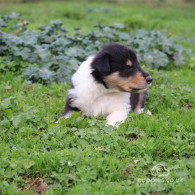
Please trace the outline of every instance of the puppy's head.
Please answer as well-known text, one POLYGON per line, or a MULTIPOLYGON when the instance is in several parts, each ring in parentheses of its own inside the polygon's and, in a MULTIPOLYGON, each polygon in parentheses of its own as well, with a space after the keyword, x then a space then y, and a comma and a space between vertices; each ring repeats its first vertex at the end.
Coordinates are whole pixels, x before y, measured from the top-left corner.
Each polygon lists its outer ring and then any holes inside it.
POLYGON ((137 57, 133 50, 132 50, 127 47, 117 43, 112 43, 104 46, 103 48, 94 58, 91 65, 93 70, 92 74, 96 80, 101 83, 107 88, 111 89, 115 89, 121 91, 136 93, 140 93, 146 90, 150 86, 152 81, 152 77, 140 67, 137 57))

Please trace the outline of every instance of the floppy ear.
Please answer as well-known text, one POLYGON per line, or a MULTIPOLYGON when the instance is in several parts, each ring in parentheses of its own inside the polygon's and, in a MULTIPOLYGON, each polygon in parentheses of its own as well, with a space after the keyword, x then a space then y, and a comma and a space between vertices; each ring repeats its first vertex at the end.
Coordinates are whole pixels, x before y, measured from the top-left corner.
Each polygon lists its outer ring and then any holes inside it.
POLYGON ((110 73, 110 69, 109 56, 108 54, 100 54, 96 56, 93 61, 91 65, 93 66, 91 67, 95 70, 94 71, 99 73, 99 75, 103 76, 108 74, 110 73))

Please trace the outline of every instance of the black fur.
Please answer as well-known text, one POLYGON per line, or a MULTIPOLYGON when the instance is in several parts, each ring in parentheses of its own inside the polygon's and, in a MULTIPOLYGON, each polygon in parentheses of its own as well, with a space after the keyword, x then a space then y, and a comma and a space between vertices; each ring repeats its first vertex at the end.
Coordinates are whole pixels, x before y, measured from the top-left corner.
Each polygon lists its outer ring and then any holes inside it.
POLYGON ((93 70, 92 73, 97 82, 103 83, 105 87, 106 85, 103 80, 104 77, 114 72, 119 71, 119 75, 122 77, 128 77, 132 76, 138 72, 138 71, 142 73, 143 77, 145 77, 145 78, 150 75, 149 74, 143 70, 140 66, 136 55, 134 51, 127 47, 118 43, 112 43, 104 46, 102 50, 97 54, 96 55, 91 65, 93 70), (131 67, 126 65, 128 58, 132 63, 133 64, 131 67))
MULTIPOLYGON (((63 113, 62 112, 61 117, 63 117, 67 115, 69 113, 73 111, 80 111, 78 108, 74 107, 71 106, 71 105, 73 98, 74 97, 72 97, 69 95, 68 94, 66 101, 63 113)), ((71 84, 70 90, 71 89, 75 88, 74 87, 72 83, 71 84)))
POLYGON ((102 78, 107 75, 111 72, 110 67, 110 62, 109 55, 105 54, 100 52, 101 53, 98 53, 93 61, 91 67, 92 65, 93 70, 92 74, 93 76, 96 80, 97 81, 101 83, 107 88, 106 84, 105 83, 102 78))
POLYGON ((140 108, 144 108, 144 106, 146 98, 147 92, 142 92, 144 93, 131 93, 130 100, 131 110, 134 111, 139 107, 140 108))

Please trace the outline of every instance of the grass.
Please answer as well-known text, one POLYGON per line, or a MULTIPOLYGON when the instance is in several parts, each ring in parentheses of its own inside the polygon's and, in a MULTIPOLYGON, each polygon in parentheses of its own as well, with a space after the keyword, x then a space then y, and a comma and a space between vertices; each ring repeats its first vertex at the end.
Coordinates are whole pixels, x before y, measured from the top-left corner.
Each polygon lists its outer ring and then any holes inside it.
MULTIPOLYGON (((48 86, 26 82, 22 76, 17 76, 10 72, 0 75, 0 115, 3 119, 0 123, 0 194, 32 194, 32 190, 39 192, 36 183, 44 192, 47 183, 46 194, 170 194, 194 194, 194 171, 194 134, 195 120, 194 107, 195 75, 193 71, 195 59, 190 55, 184 67, 173 67, 168 70, 154 70, 144 67, 153 76, 154 84, 149 90, 146 108, 152 111, 151 117, 145 113, 138 115, 134 113, 130 114, 126 122, 113 130, 105 125, 105 119, 101 116, 94 118, 80 118, 79 113, 75 113, 71 118, 56 123, 62 111, 69 84, 52 84, 48 86), (165 177, 153 174, 151 169, 159 164, 169 170, 169 175, 165 177)), ((92 24, 99 22, 106 24, 128 21, 130 13, 134 15, 134 19, 140 22, 135 23, 134 29, 142 27, 152 29, 157 27, 174 31, 175 37, 186 47, 195 49, 192 41, 195 15, 192 7, 186 6, 181 8, 167 7, 166 10, 162 7, 149 8, 145 6, 131 5, 109 5, 114 12, 102 13, 88 13, 81 19, 74 18, 76 13, 82 14, 83 8, 81 4, 69 3, 41 3, 39 4, 24 4, 10 5, 4 4, 0 7, 2 15, 12 11, 21 12, 31 23, 30 29, 33 29, 41 24, 46 24, 50 21, 58 18, 62 19, 66 27, 72 29, 79 25, 85 33, 92 24), (68 18, 62 15, 68 11, 74 15, 68 18), (79 12, 71 10, 72 6, 78 6, 79 12)), ((87 6, 106 7, 107 5, 94 3, 87 6)))
POLYGON ((128 24, 137 23, 135 27, 141 28, 154 29, 165 29, 172 32, 177 35, 184 35, 189 38, 194 37, 194 30, 195 26, 194 21, 195 16, 193 4, 187 4, 180 7, 173 7, 168 5, 164 5, 157 7, 148 7, 144 5, 134 4, 120 5, 114 4, 92 3, 88 3, 57 2, 52 2, 48 3, 40 3, 18 4, 1 4, 0 11, 1 15, 13 12, 17 12, 21 13, 23 18, 30 21, 30 28, 33 29, 41 25, 48 24, 51 20, 55 20, 59 18, 63 21, 64 25, 70 30, 76 27, 80 27, 84 32, 88 31, 92 26, 97 23, 109 25, 118 22, 125 22, 128 24), (103 10, 97 8, 108 8, 111 10, 103 10))
POLYGON ((194 48, 195 43, 194 36, 195 23, 194 22, 195 15, 194 8, 194 4, 182 4, 182 6, 175 7, 165 4, 160 5, 162 6, 147 7, 146 5, 134 4, 120 5, 112 3, 108 4, 100 3, 88 3, 80 1, 76 3, 74 2, 59 2, 37 3, 17 4, 5 3, 0 5, 0 15, 11 14, 9 13, 16 12, 21 13, 22 17, 26 20, 30 21, 29 29, 35 29, 40 26, 45 24, 49 24, 50 20, 55 20, 59 18, 63 21, 65 27, 71 31, 76 27, 80 27, 83 32, 88 32, 86 31, 91 30, 93 25, 98 23, 101 24, 111 25, 118 22, 123 23, 128 27, 130 32, 131 32, 137 29, 144 28, 149 30, 156 29, 167 30, 165 31, 173 33, 173 37, 180 43, 189 48, 194 48), (110 10, 105 10, 106 7, 110 10))

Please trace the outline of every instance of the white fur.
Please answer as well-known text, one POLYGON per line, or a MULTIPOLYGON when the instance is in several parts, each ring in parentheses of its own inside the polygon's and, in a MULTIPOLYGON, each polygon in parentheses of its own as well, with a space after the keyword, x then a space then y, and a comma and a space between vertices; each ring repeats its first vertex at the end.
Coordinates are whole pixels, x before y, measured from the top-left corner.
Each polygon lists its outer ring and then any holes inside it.
MULTIPOLYGON (((107 118, 107 124, 114 126, 118 122, 124 122, 130 110, 130 93, 117 91, 118 90, 107 89, 101 84, 95 81, 94 77, 91 74, 92 70, 90 65, 94 57, 92 56, 82 63, 76 73, 72 76, 72 81, 74 88, 69 90, 69 95, 75 98, 71 106, 79 108, 82 112, 83 115, 95 116, 101 113, 107 118)), ((64 117, 70 117, 68 115, 64 117)))

